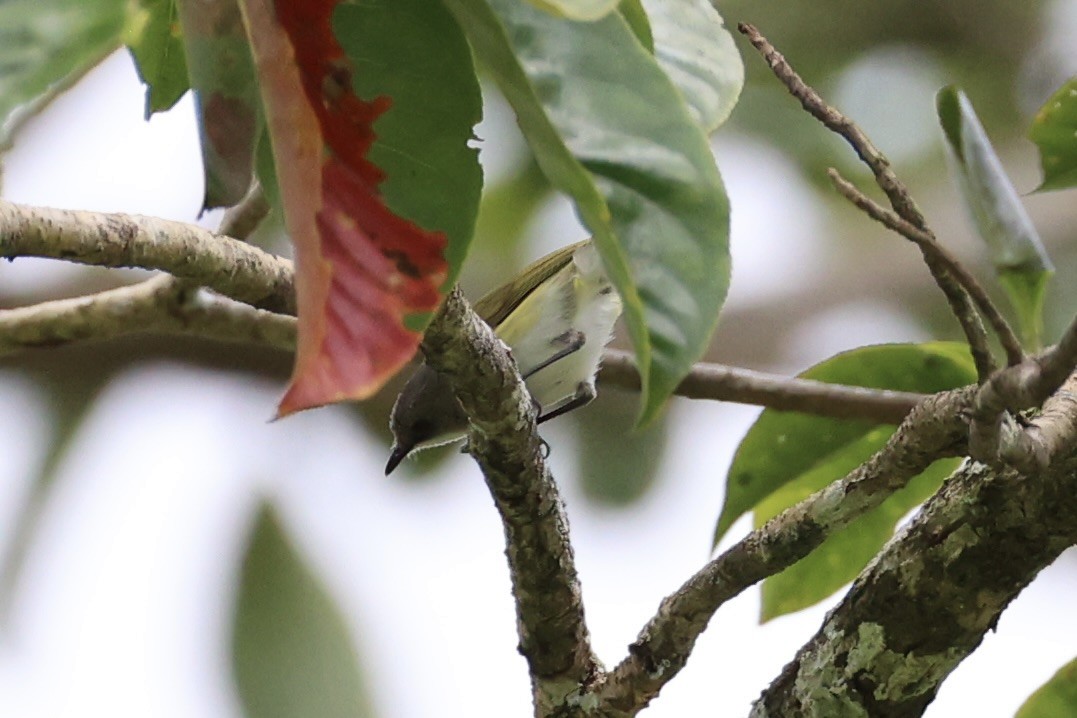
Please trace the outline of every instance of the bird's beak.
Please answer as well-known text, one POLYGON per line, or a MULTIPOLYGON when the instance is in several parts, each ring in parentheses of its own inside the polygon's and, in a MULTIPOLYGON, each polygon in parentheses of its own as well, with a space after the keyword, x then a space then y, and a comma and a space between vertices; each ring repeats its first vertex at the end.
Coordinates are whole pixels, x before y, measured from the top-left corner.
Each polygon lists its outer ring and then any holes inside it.
POLYGON ((401 462, 405 458, 409 452, 407 448, 394 444, 385 468, 385 475, 388 476, 401 462))

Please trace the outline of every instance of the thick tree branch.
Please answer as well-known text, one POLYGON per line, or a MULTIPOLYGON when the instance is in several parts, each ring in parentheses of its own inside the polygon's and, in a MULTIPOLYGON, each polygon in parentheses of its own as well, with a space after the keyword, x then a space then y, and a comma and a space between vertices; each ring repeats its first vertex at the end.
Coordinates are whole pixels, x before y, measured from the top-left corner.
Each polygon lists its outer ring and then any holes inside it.
MULTIPOLYGON (((715 364, 697 363, 674 391, 675 395, 688 398, 727 401, 843 419, 865 419, 882 423, 899 424, 926 395, 907 392, 880 390, 772 375, 745 369, 715 364)), ((599 377, 601 384, 634 389, 640 389, 640 378, 632 354, 608 348, 604 355, 599 377)))
POLYGON ((197 285, 209 287, 221 294, 256 307, 293 315, 295 308, 291 262, 236 240, 189 224, 139 216, 27 207, 0 200, 0 257, 36 256, 110 267, 137 267, 162 270, 197 285))
MULTIPOLYGON (((907 528, 869 565, 819 631, 764 693, 751 714, 757 718, 814 715, 919 716, 934 698, 941 683, 958 664, 979 645, 986 631, 993 628, 1005 607, 1043 569, 1077 541, 1077 445, 1072 428, 1077 425, 1077 404, 1070 393, 1057 394, 1045 404, 1043 415, 1070 427, 1048 467, 1021 476, 1011 469, 999 470, 969 461, 929 501, 907 528)), ((1071 393, 1077 382, 1073 377, 1067 385, 1071 393)))
POLYGON ((0 356, 26 348, 55 346, 83 340, 103 340, 139 332, 180 333, 224 341, 242 341, 264 344, 290 352, 295 347, 295 318, 258 309, 193 288, 185 287, 171 275, 161 275, 138 284, 106 291, 90 296, 46 302, 28 307, 0 311, 0 356))
POLYGON ((972 276, 959 268, 955 258, 942 250, 906 187, 891 169, 889 161, 856 124, 830 105, 796 73, 783 56, 751 24, 741 23, 738 28, 761 54, 776 76, 809 113, 829 129, 845 139, 873 173, 877 184, 888 198, 897 215, 922 232, 929 242, 918 244, 925 261, 936 282, 945 295, 953 313, 961 325, 971 349, 981 380, 985 381, 995 368, 988 346, 985 332, 970 297, 979 297, 989 309, 985 313, 1005 350, 1010 366, 1019 363, 1024 359, 1024 353, 1012 329, 982 290, 977 295, 978 284, 963 285, 972 276))
POLYGON ((975 395, 976 386, 931 396, 915 408, 877 454, 845 477, 780 514, 713 560, 665 600, 631 647, 629 657, 614 669, 597 692, 603 703, 622 712, 607 715, 633 715, 643 708, 684 666, 697 639, 718 607, 751 585, 790 566, 816 549, 829 535, 876 506, 939 458, 964 455, 968 428, 965 419, 975 395))
POLYGON ((544 446, 536 431, 536 410, 507 348, 469 307, 458 289, 452 290, 427 331, 422 345, 428 364, 447 375, 472 425, 467 447, 480 466, 503 523, 518 620, 519 649, 529 663, 537 717, 553 715, 574 694, 589 684, 601 670, 591 648, 563 503, 544 457, 544 446))

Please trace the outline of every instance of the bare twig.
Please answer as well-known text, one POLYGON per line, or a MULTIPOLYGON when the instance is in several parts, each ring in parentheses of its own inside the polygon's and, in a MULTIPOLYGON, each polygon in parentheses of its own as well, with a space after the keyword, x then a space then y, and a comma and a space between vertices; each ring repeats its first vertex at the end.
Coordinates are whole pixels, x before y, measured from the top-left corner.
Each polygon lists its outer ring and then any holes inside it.
POLYGON ((835 168, 830 168, 827 173, 836 189, 865 214, 918 245, 923 252, 933 254, 947 269, 970 295, 976 306, 995 330, 1007 355, 1009 365, 1013 366, 1024 360, 1024 354, 1019 342, 1006 320, 977 279, 943 245, 939 244, 930 232, 921 229, 873 201, 846 179, 835 168))
POLYGON ((507 348, 469 307, 457 288, 451 291, 426 333, 422 346, 429 365, 447 375, 472 425, 467 448, 480 465, 503 522, 517 612, 519 649, 528 661, 537 716, 551 715, 599 674, 600 668, 591 646, 562 500, 545 461, 542 442, 536 431, 536 410, 507 348))
MULTIPOLYGON (((810 114, 847 141, 861 159, 871 170, 878 184, 899 216, 926 234, 931 240, 928 246, 937 248, 938 244, 906 187, 891 169, 889 161, 857 125, 823 100, 816 91, 806 84, 785 59, 752 25, 741 23, 739 29, 762 55, 776 76, 810 114)), ((961 326, 976 360, 981 382, 986 380, 994 370, 985 332, 972 306, 969 288, 962 285, 961 279, 969 276, 967 272, 954 272, 952 257, 919 244, 926 263, 961 326)), ((1010 365, 1023 361, 1024 354, 1012 330, 999 311, 993 311, 988 316, 1007 353, 1010 365)))
POLYGON ((778 515, 715 559, 664 600, 659 609, 630 648, 630 656, 614 669, 597 691, 602 700, 620 708, 630 706, 643 707, 683 668, 697 639, 718 607, 751 585, 786 568, 815 550, 829 535, 876 506, 939 458, 963 455, 968 429, 965 418, 976 390, 975 386, 931 396, 916 407, 877 454, 845 477, 778 515))
POLYGON ((228 209, 224 215, 217 231, 217 235, 243 240, 247 239, 263 221, 270 211, 270 205, 259 182, 254 180, 246 195, 234 206, 228 209))
MULTIPOLYGON (((697 363, 674 391, 675 395, 693 399, 728 401, 842 419, 862 419, 884 423, 898 424, 927 395, 908 392, 871 389, 767 374, 745 369, 715 364, 697 363)), ((604 354, 599 379, 602 384, 634 389, 640 389, 640 379, 632 354, 608 348, 604 354)))
POLYGON ((162 270, 195 284, 211 288, 226 296, 271 311, 292 314, 295 310, 291 262, 238 241, 189 224, 133 215, 98 213, 27 207, 0 200, 0 257, 36 256, 110 267, 138 267, 162 270))

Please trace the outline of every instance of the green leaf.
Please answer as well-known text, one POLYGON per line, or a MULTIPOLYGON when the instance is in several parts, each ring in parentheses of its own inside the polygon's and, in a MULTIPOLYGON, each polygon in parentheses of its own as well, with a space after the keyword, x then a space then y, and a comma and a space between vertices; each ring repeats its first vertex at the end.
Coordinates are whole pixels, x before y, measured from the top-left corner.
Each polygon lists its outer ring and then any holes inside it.
POLYGON ((641 0, 621 0, 618 6, 618 11, 629 25, 637 39, 650 53, 654 54, 654 39, 649 20, 641 0))
POLYGON ((517 115, 518 122, 540 166, 553 185, 572 197, 584 224, 592 232, 607 271, 625 303, 624 314, 643 379, 640 423, 654 419, 677 384, 706 348, 729 284, 729 205, 705 135, 693 121, 683 98, 619 13, 588 24, 560 20, 516 0, 446 0, 484 64, 488 68, 517 115))
MULTIPOLYGON (((715 531, 715 545, 739 517, 776 491, 814 470, 831 465, 829 482, 844 476, 848 458, 843 452, 876 430, 877 425, 866 421, 827 419, 804 414, 768 410, 762 412, 739 446, 727 476, 725 501, 715 531)), ((976 380, 976 372, 966 345, 954 342, 934 342, 925 344, 893 344, 863 347, 836 355, 802 373, 801 377, 825 382, 894 390, 932 393, 972 383, 976 380)), ((885 429, 887 437, 892 428, 885 429)))
POLYGON ((451 272, 444 286, 450 287, 458 274, 472 238, 482 189, 482 173, 476 149, 467 146, 482 112, 481 93, 467 42, 457 23, 441 4, 422 0, 395 0, 385 3, 339 4, 332 20, 337 39, 354 66, 353 85, 357 94, 366 101, 382 95, 391 98, 393 111, 384 113, 374 125, 377 137, 367 157, 387 175, 379 188, 389 209, 411 220, 425 229, 445 232, 449 240, 446 256, 451 272))
POLYGON ((665 457, 669 438, 669 418, 663 415, 646 427, 633 432, 631 423, 632 405, 637 400, 633 393, 611 389, 603 390, 591 405, 570 415, 576 422, 572 431, 577 441, 576 457, 579 480, 585 496, 596 503, 616 508, 627 507, 634 504, 646 494, 660 477, 659 469, 665 457), (631 441, 623 438, 630 435, 631 441))
POLYGON ((0 135, 0 151, 9 147, 14 133, 25 120, 39 111, 53 98, 120 46, 124 28, 126 0, 6 0, 0 3, 0 135))
POLYGON ((941 89, 937 96, 937 111, 950 149, 963 197, 979 234, 988 246, 997 274, 1015 309, 1025 337, 1032 346, 1039 346, 1042 330, 1042 313, 1046 284, 1054 270, 1038 234, 991 145, 970 102, 963 92, 953 87, 941 89))
MULTIPOLYGON (((809 607, 823 600, 854 579, 891 536, 898 521, 937 490, 941 483, 961 462, 956 458, 937 462, 909 482, 907 486, 887 498, 881 505, 859 517, 844 528, 831 534, 814 552, 782 572, 766 579, 762 586, 761 622, 809 607)), ((755 506, 754 524, 761 527, 767 520, 856 468, 884 445, 892 432, 892 427, 876 427, 858 439, 836 450, 822 462, 796 477, 755 506)))
POLYGON ((555 16, 580 21, 591 21, 600 19, 611 12, 618 6, 619 0, 529 0, 533 5, 555 16))
POLYGON ((1056 672, 1052 678, 1029 697, 1016 713, 1016 718, 1056 718, 1077 715, 1077 659, 1074 659, 1056 672))
POLYGON ((208 3, 201 0, 176 0, 183 28, 182 34, 191 84, 195 91, 205 179, 204 209, 234 205, 241 200, 250 187, 257 141, 263 126, 260 100, 249 46, 237 3, 230 0, 218 0, 208 3))
POLYGON ((183 95, 189 87, 182 33, 175 0, 139 0, 132 5, 125 39, 134 57, 139 76, 147 88, 145 116, 147 120, 153 113, 170 109, 183 95))
POLYGON ((287 538, 279 517, 267 504, 260 509, 243 563, 236 608, 232 649, 234 674, 245 715, 249 718, 354 718, 373 715, 361 678, 359 663, 350 635, 351 630, 324 589, 287 538))
POLYGON ((1061 86, 1038 111, 1029 129, 1029 137, 1039 148, 1044 179, 1037 191, 1052 190, 1077 186, 1077 76, 1074 76, 1061 86))
POLYGON ((692 112, 693 119, 707 132, 712 132, 728 118, 740 95, 744 82, 744 66, 731 34, 725 27, 721 17, 708 0, 641 0, 650 20, 655 55, 660 65, 681 93, 692 112))

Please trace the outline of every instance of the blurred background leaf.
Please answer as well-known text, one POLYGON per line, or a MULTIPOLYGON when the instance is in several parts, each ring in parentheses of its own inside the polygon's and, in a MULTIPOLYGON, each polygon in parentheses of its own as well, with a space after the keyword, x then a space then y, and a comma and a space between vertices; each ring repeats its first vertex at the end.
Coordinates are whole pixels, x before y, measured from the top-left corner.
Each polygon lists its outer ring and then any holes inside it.
POLYGON ((276 510, 266 504, 259 509, 242 567, 236 604, 233 641, 233 668, 246 718, 358 718, 374 715, 364 684, 351 630, 328 593, 290 541, 276 510))
POLYGON ((120 45, 124 28, 126 0, 6 0, 0 3, 0 79, 0 153, 9 148, 14 132, 28 119, 36 114, 57 94, 66 89, 120 45))
POLYGON ((140 78, 146 86, 146 113, 147 120, 153 113, 170 109, 189 88, 186 59, 184 54, 183 33, 175 0, 138 0, 130 12, 125 39, 135 59, 140 78))
POLYGON ((1051 679, 1033 694, 1028 699, 1017 712, 1016 718, 1058 718, 1077 715, 1077 658, 1058 670, 1051 679))

